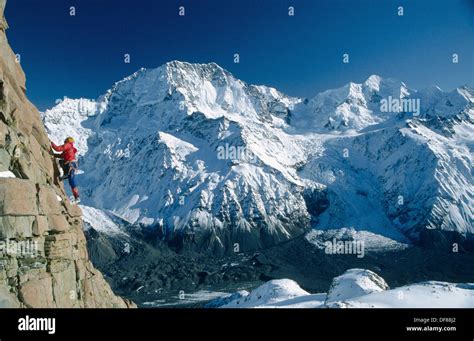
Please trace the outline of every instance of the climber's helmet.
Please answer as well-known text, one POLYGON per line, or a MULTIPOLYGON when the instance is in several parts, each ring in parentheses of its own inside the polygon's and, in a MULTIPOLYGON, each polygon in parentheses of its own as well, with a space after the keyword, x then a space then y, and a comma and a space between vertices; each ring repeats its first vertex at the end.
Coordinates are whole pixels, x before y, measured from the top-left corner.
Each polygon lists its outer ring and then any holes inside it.
POLYGON ((64 142, 65 143, 73 143, 74 142, 74 138, 72 137, 67 137, 64 142))

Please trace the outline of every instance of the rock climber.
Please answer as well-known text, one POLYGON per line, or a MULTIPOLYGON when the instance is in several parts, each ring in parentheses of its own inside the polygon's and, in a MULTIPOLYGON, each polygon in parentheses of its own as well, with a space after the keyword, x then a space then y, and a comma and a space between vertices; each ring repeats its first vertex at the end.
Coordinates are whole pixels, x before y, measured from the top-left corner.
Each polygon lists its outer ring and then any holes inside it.
POLYGON ((59 146, 55 144, 51 140, 51 146, 53 150, 58 152, 62 152, 59 158, 59 162, 64 174, 61 178, 61 180, 69 179, 68 181, 72 191, 74 197, 71 201, 77 205, 80 201, 79 190, 77 186, 76 177, 76 173, 78 169, 78 166, 76 158, 77 149, 74 146, 74 140, 72 137, 68 137, 64 140, 64 144, 59 146))

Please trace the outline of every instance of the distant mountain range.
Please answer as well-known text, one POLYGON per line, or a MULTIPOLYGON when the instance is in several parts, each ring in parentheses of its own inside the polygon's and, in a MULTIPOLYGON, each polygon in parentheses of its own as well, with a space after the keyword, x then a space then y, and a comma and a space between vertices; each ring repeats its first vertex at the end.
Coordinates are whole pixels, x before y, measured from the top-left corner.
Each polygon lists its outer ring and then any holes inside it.
POLYGON ((415 91, 402 82, 373 75, 362 84, 350 83, 340 88, 323 92, 311 99, 288 97, 274 88, 246 84, 216 64, 195 64, 173 61, 155 69, 142 69, 117 83, 98 100, 65 98, 41 116, 52 140, 59 143, 68 135, 75 137, 81 154, 80 167, 84 172, 79 179, 85 205, 108 212, 177 246, 187 245, 194 249, 219 254, 238 248, 242 251, 267 247, 303 234, 312 228, 323 231, 326 238, 346 230, 354 239, 377 235, 390 244, 433 243, 433 233, 449 240, 471 240, 474 230, 474 90, 464 86, 447 93, 436 87, 415 91))

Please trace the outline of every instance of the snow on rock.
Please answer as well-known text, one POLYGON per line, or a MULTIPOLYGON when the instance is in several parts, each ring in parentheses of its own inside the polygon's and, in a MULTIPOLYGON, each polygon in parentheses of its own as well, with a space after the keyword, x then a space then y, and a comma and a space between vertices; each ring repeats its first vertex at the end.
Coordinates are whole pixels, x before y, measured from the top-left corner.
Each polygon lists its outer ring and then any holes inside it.
POLYGON ((239 308, 262 307, 277 305, 280 301, 285 301, 299 297, 309 295, 309 293, 302 289, 295 281, 287 279, 280 279, 278 280, 273 280, 266 283, 252 291, 249 295, 240 298, 222 306, 224 308, 239 308))
POLYGON ((305 295, 297 296, 297 297, 283 301, 268 304, 263 307, 266 308, 293 308, 297 309, 302 308, 320 308, 324 307, 324 303, 326 298, 326 293, 317 293, 319 294, 305 295))
POLYGON ((320 249, 326 250, 327 249, 334 246, 338 242, 344 242, 349 241, 353 243, 353 245, 362 249, 362 256, 367 252, 386 252, 392 250, 399 250, 406 249, 410 244, 406 242, 405 243, 397 241, 369 231, 358 231, 353 228, 339 228, 341 229, 318 230, 312 230, 305 235, 306 240, 320 249), (356 244, 361 243, 360 247, 356 244))
POLYGON ((110 214, 102 210, 87 206, 79 205, 82 211, 82 216, 84 223, 84 229, 92 228, 97 231, 110 235, 127 235, 121 228, 120 226, 113 221, 110 214))
POLYGON ((310 294, 300 288, 297 283, 289 279, 275 280, 266 283, 254 290, 244 297, 239 297, 229 303, 225 301, 216 301, 209 307, 236 308, 474 308, 474 284, 460 284, 432 281, 413 284, 389 290, 388 286, 382 278, 369 270, 357 269, 350 269, 340 276, 335 278, 327 294, 310 294))
POLYGON ((359 131, 367 127, 384 121, 394 114, 382 111, 380 101, 388 98, 401 99, 407 97, 412 90, 409 90, 404 83, 394 79, 383 79, 376 75, 372 75, 364 83, 360 84, 351 82, 343 87, 322 92, 305 104, 297 107, 291 117, 291 124, 306 131, 325 133, 341 133, 355 131, 359 131))
POLYGON ((62 144, 65 138, 70 136, 74 138, 76 147, 79 155, 85 155, 88 150, 88 145, 87 140, 92 133, 92 127, 88 127, 84 125, 85 121, 91 116, 97 115, 100 111, 100 103, 93 100, 81 98, 82 99, 72 99, 65 97, 64 99, 58 100, 56 106, 51 109, 44 111, 41 115, 46 127, 50 139, 57 144, 62 144))
POLYGON ((421 103, 421 113, 419 118, 408 117, 404 114, 394 115, 382 123, 366 127, 362 131, 349 135, 340 136, 333 132, 323 145, 325 151, 320 157, 312 159, 302 167, 299 176, 321 183, 328 188, 329 207, 320 215, 316 228, 321 230, 345 228, 353 228, 358 231, 369 231, 401 243, 407 243, 406 237, 413 242, 418 242, 420 233, 428 229, 438 229, 446 231, 455 231, 468 237, 474 234, 474 157, 472 145, 472 138, 474 130, 474 103, 471 98, 473 90, 463 89, 464 96, 459 96, 456 108, 457 116, 446 118, 437 111, 438 115, 421 103))
POLYGON ((339 302, 335 306, 350 308, 474 308, 474 284, 458 284, 443 282, 430 281, 406 286, 381 292, 378 292, 339 302))
POLYGON ((0 172, 0 178, 16 178, 16 176, 10 171, 4 171, 0 172))
POLYGON ((389 287, 383 278, 382 278, 370 270, 358 269, 350 269, 340 276, 334 278, 328 293, 326 301, 326 304, 337 301, 341 301, 360 296, 389 289, 389 287))

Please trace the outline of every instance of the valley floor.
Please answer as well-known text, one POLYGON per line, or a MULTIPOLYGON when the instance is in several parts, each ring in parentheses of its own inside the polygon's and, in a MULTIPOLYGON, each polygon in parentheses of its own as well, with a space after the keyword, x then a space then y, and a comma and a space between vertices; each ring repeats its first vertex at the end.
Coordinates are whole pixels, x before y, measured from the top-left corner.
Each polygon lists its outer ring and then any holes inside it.
MULTIPOLYGON (((227 297, 236 292, 251 291, 268 281, 279 279, 287 279, 295 281, 307 294, 318 294, 313 297, 301 297, 291 304, 297 307, 317 306, 317 302, 325 301, 320 293, 327 293, 334 278, 340 276, 349 269, 357 268, 370 270, 379 275, 385 280, 390 288, 396 288, 417 283, 432 281, 459 283, 472 283, 474 276, 474 254, 446 252, 415 246, 388 252, 368 252, 361 259, 354 255, 329 255, 309 242, 303 237, 294 239, 281 245, 257 252, 218 257, 187 252, 176 253, 160 242, 149 242, 135 238, 120 240, 90 229, 87 233, 89 252, 94 263, 104 274, 116 293, 132 300, 142 307, 201 307, 220 298, 227 297), (123 251, 123 245, 127 245, 127 250, 123 251)), ((358 306, 371 307, 372 297, 358 306)), ((381 298, 375 306, 383 305, 385 298, 381 298)), ((469 287, 468 296, 470 295, 473 306, 472 297, 474 291, 469 287)), ((415 301, 405 301, 410 305, 417 306, 415 301)))

